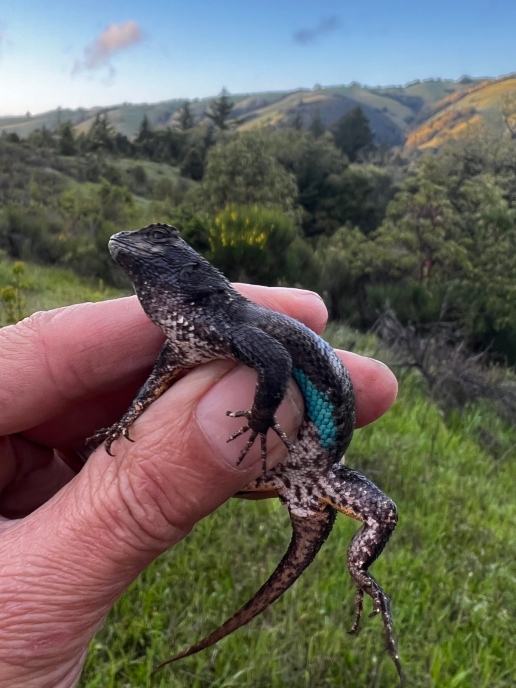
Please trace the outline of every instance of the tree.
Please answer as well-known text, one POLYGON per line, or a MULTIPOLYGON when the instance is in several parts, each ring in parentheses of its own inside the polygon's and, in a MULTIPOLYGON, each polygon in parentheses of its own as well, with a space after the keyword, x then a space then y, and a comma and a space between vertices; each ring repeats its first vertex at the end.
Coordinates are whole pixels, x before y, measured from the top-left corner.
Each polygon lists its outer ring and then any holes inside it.
POLYGON ((320 110, 317 110, 314 115, 308 128, 308 130, 314 138, 319 138, 326 130, 326 128, 321 117, 320 110))
POLYGON ((356 107, 341 117, 334 126, 333 132, 336 146, 349 157, 350 162, 356 161, 359 153, 366 152, 372 148, 374 137, 369 124, 369 121, 360 107, 356 107))
POLYGON ((212 120, 215 125, 221 130, 225 130, 228 129, 228 120, 235 103, 231 102, 231 101, 225 88, 223 89, 219 98, 210 102, 209 111, 205 111, 205 115, 212 120))
POLYGON ((53 133, 43 125, 41 129, 36 129, 31 132, 27 138, 27 143, 31 146, 39 148, 54 148, 56 145, 56 141, 53 133))
POLYGON ((301 112, 296 112, 293 117, 290 124, 291 128, 297 131, 302 131, 303 127, 303 116, 301 112))
POLYGON ((257 204, 267 207, 277 206, 287 212, 293 211, 297 194, 297 187, 293 176, 283 168, 276 159, 272 147, 273 139, 268 132, 253 131, 240 133, 218 143, 209 150, 203 179, 199 192, 199 201, 204 203, 211 210, 221 210, 230 204, 241 205, 252 205, 257 204))
POLYGON ((153 137, 153 133, 150 127, 149 121, 147 116, 145 113, 141 122, 135 141, 139 144, 143 143, 147 141, 153 137))
POLYGON ((357 309, 362 322, 366 322, 366 294, 365 289, 370 280, 371 272, 371 267, 374 263, 374 245, 358 228, 347 225, 340 228, 330 237, 322 237, 318 243, 316 251, 316 258, 320 267, 319 281, 316 289, 324 296, 331 318, 337 318, 356 319, 357 309))
POLYGON ((340 175, 348 166, 347 160, 335 146, 330 135, 326 134, 315 140, 309 133, 289 129, 282 131, 274 132, 270 136, 275 157, 284 166, 286 170, 294 175, 299 190, 298 201, 303 209, 303 231, 306 237, 314 236, 335 231, 343 223, 330 218, 323 207, 329 196, 332 196, 335 192, 330 182, 333 175, 340 175))
POLYGON ((196 146, 189 148, 187 153, 184 158, 180 169, 181 175, 195 181, 199 181, 203 178, 204 172, 204 167, 205 153, 200 147, 196 146))
POLYGON ((65 122, 60 128, 58 133, 59 141, 59 154, 66 156, 71 156, 76 155, 77 149, 74 132, 70 122, 65 122))
POLYGON ((189 129, 193 128, 195 123, 194 118, 189 101, 185 101, 183 105, 178 112, 178 122, 181 130, 186 131, 189 129))
POLYGON ((375 241, 385 249, 385 268, 392 278, 409 276, 421 285, 428 287, 433 283, 444 281, 457 273, 467 260, 460 224, 460 217, 448 197, 448 190, 437 176, 435 162, 428 158, 415 176, 408 178, 388 206, 385 220, 374 237, 375 241))
POLYGON ((510 208, 503 192, 492 175, 486 174, 465 181, 460 190, 460 214, 464 239, 468 254, 468 263, 459 276, 460 280, 456 289, 455 300, 459 304, 462 324, 479 339, 483 339, 483 346, 489 346, 496 334, 510 329, 514 338, 516 315, 516 285, 513 278, 516 273, 516 209, 510 208))
POLYGON ((85 141, 85 145, 86 149, 91 151, 100 150, 113 151, 114 147, 114 141, 115 133, 109 122, 107 113, 97 113, 94 121, 92 124, 85 141))
POLYGON ((512 93, 507 93, 503 96, 501 108, 503 118, 512 139, 516 139, 516 95, 513 91, 512 93))
POLYGON ((287 257, 288 249, 298 234, 293 220, 277 208, 266 208, 255 205, 249 206, 229 205, 218 213, 211 226, 209 236, 210 246, 209 259, 231 279, 273 285, 282 279, 288 279, 289 262, 287 257))

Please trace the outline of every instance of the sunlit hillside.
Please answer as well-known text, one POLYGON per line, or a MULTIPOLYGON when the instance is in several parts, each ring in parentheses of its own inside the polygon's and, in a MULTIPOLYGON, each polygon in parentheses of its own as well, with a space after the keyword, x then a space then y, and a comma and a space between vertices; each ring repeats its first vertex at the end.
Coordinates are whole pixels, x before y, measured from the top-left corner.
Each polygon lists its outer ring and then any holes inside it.
POLYGON ((434 104, 430 110, 429 116, 415 129, 410 133, 405 144, 407 149, 431 150, 437 149, 450 139, 462 136, 482 122, 488 122, 492 125, 499 125, 502 121, 502 107, 509 107, 513 97, 516 105, 516 78, 510 77, 504 79, 484 81, 460 92, 452 94, 434 104))
MULTIPOLYGON (((295 120, 304 127, 308 126, 317 113, 326 126, 331 126, 344 114, 358 105, 363 109, 369 120, 377 139, 391 145, 403 144, 407 136, 424 112, 434 113, 433 106, 444 98, 459 96, 464 92, 481 83, 482 79, 463 78, 458 81, 435 79, 414 82, 403 87, 394 86, 373 88, 354 83, 344 86, 321 87, 318 83, 311 89, 298 89, 293 91, 230 95, 234 105, 231 115, 235 127, 245 129, 261 126, 291 126, 295 120)), ((72 121, 77 133, 88 132, 98 112, 108 113, 109 121, 114 130, 133 139, 145 114, 152 128, 157 129, 176 126, 176 114, 184 102, 181 98, 152 104, 147 103, 135 104, 124 103, 104 108, 59 109, 35 115, 27 112, 24 116, 0 118, 0 131, 17 134, 22 137, 43 126, 53 131, 66 121, 72 121)), ((192 111, 198 122, 206 118, 205 113, 212 98, 192 100, 192 111)))

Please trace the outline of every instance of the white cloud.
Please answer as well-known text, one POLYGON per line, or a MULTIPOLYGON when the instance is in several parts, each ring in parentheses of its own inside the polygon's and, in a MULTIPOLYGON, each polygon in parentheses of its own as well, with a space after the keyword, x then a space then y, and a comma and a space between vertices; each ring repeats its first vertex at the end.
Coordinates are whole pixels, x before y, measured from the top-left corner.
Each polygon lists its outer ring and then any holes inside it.
POLYGON ((115 70, 110 61, 112 56, 119 51, 125 50, 139 43, 143 40, 143 31, 134 20, 129 20, 123 23, 108 25, 104 31, 90 44, 84 48, 84 55, 82 60, 77 60, 73 66, 72 74, 87 70, 89 71, 96 70, 102 67, 107 67, 113 76, 115 70))

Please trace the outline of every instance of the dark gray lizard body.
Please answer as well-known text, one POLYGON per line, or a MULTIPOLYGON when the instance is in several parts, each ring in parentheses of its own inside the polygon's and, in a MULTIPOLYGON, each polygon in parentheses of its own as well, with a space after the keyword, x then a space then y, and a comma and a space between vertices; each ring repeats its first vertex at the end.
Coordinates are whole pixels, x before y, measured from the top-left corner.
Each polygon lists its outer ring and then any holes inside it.
POLYGON ((130 276, 145 313, 167 336, 151 375, 122 419, 110 428, 97 432, 91 440, 94 447, 104 441, 109 454, 112 443, 120 436, 128 437, 128 429, 137 417, 172 384, 182 370, 216 358, 237 360, 257 370, 258 382, 251 410, 228 414, 243 418, 248 422, 229 439, 249 431, 249 439, 239 458, 240 462, 255 440, 260 436, 264 473, 240 494, 264 490, 274 492, 289 510, 293 531, 290 547, 274 573, 250 601, 210 636, 164 664, 192 654, 213 644, 256 616, 288 589, 311 562, 330 533, 337 510, 363 523, 351 541, 348 551, 348 569, 357 587, 355 620, 351 632, 358 630, 364 593, 372 598, 374 613, 381 613, 387 639, 387 648, 401 678, 402 674, 394 638, 388 598, 367 570, 381 553, 397 523, 396 505, 367 479, 340 462, 352 436, 355 422, 354 394, 348 372, 328 344, 302 324, 284 315, 259 307, 236 292, 226 278, 182 240, 176 229, 157 223, 136 232, 122 232, 112 237, 109 246, 113 257, 130 276), (275 420, 276 411, 284 396, 291 375, 297 382, 305 402, 305 415, 294 448, 275 420), (289 452, 284 461, 271 470, 266 469, 266 432, 272 428, 288 446, 289 452))

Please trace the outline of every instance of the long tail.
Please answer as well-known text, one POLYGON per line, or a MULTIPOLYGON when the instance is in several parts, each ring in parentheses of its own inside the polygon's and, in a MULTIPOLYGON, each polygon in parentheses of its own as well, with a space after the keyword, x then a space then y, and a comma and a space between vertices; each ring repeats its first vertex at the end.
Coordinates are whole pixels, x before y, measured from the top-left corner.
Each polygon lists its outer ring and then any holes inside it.
POLYGON ((228 620, 204 639, 181 653, 160 664, 156 669, 196 653, 209 647, 250 621, 262 612, 285 592, 294 583, 313 560, 330 533, 336 517, 336 511, 331 507, 327 507, 322 511, 305 518, 290 514, 293 531, 292 537, 288 550, 275 570, 267 581, 247 603, 228 620))

